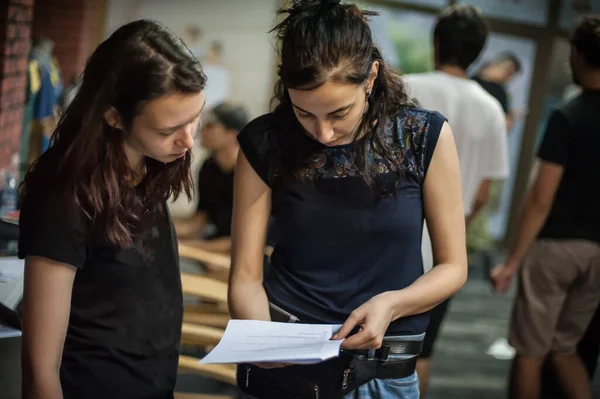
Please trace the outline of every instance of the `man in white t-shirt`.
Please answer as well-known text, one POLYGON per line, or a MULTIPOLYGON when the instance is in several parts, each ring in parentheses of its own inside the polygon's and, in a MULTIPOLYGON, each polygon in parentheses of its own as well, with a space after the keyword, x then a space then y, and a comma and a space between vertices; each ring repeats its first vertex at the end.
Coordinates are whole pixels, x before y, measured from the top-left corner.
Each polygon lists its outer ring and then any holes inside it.
MULTIPOLYGON (((416 98, 422 108, 441 112, 448 120, 453 130, 460 163, 465 218, 467 224, 486 202, 491 181, 506 178, 508 174, 507 137, 504 113, 499 102, 482 88, 478 83, 468 78, 466 72, 468 66, 476 60, 484 46, 488 36, 488 27, 480 12, 472 6, 458 5, 445 9, 439 16, 434 32, 434 56, 436 72, 408 75, 404 77, 409 95, 416 98)), ((421 381, 421 397, 425 398, 429 377, 429 360, 438 331, 447 309, 448 300, 432 310, 430 323, 427 332, 422 353, 418 362, 417 370, 421 381)), ((425 271, 429 270, 434 264, 432 246, 425 226, 422 251, 425 271)))

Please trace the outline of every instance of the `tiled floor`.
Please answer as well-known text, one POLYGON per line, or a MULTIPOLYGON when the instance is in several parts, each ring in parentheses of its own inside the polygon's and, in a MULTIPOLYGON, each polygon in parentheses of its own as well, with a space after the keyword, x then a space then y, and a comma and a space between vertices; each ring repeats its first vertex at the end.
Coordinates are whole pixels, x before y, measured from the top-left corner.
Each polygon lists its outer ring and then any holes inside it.
POLYGON ((444 324, 432 361, 432 374, 429 399, 444 398, 468 398, 505 399, 506 378, 510 364, 510 360, 498 360, 486 353, 491 344, 497 339, 505 337, 510 308, 510 297, 492 295, 486 282, 479 279, 470 279, 463 289, 452 300, 448 316, 444 324))
MULTIPOLYGON (((448 399, 452 398, 469 399, 505 399, 508 372, 511 360, 499 360, 486 353, 491 344, 498 339, 505 339, 512 302, 512 292, 506 296, 491 295, 488 284, 482 277, 472 273, 472 277, 451 303, 449 315, 444 324, 432 364, 432 378, 429 399, 448 399)), ((600 375, 594 381, 594 397, 600 398, 600 375)))
MULTIPOLYGON (((471 272, 470 279, 463 289, 454 298, 450 306, 450 311, 443 327, 432 363, 432 376, 429 399, 506 399, 505 389, 510 361, 496 359, 486 353, 491 344, 497 339, 505 337, 512 298, 510 294, 506 296, 492 295, 482 273, 471 272)), ((221 391, 227 387, 193 376, 181 376, 178 386, 180 390, 213 393, 221 391)), ((600 378, 596 378, 594 385, 596 397, 600 398, 600 378)))

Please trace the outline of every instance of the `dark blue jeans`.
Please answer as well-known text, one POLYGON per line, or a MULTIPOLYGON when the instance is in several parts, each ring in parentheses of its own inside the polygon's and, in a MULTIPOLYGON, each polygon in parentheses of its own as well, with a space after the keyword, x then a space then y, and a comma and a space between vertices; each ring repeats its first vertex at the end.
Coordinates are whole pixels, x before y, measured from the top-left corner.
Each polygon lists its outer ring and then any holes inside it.
POLYGON ((404 378, 394 379, 375 379, 367 383, 362 385, 357 389, 345 396, 344 399, 419 399, 420 395, 419 386, 419 381, 416 371, 412 376, 404 378))

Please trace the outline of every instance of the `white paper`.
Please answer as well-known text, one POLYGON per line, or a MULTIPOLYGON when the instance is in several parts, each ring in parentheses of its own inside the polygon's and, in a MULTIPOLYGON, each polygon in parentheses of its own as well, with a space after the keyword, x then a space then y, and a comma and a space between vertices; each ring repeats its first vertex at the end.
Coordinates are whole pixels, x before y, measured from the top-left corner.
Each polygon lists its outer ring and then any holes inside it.
POLYGON ((316 363, 339 356, 341 340, 331 340, 332 335, 340 329, 341 325, 332 325, 288 323, 248 320, 230 320, 220 342, 210 353, 200 360, 200 363, 235 363, 258 362, 272 362, 295 363, 299 364, 316 363))
POLYGON ((21 331, 17 329, 1 324, 0 325, 0 339, 7 338, 18 337, 22 335, 21 331))
POLYGON ((20 259, 16 257, 0 257, 0 282, 7 282, 19 279, 23 276, 24 272, 24 260, 20 259))

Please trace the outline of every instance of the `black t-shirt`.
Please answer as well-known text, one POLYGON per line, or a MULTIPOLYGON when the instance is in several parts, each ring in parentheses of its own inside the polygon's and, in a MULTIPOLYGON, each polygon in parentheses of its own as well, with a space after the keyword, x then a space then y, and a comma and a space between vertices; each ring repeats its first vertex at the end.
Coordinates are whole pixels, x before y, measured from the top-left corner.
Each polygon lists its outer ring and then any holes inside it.
POLYGON ((483 79, 477 76, 472 79, 477 82, 491 95, 499 101, 506 115, 510 112, 509 106, 508 95, 505 89, 501 84, 483 79))
POLYGON ((567 239, 583 239, 600 243, 600 208, 598 204, 598 186, 600 182, 600 157, 598 153, 600 146, 600 90, 585 92, 553 112, 549 118, 544 137, 538 152, 539 159, 563 166, 564 170, 552 207, 544 226, 538 236, 542 238, 567 239))
MULTIPOLYGON (((385 128, 386 141, 405 168, 405 174, 395 194, 379 198, 373 189, 365 183, 358 166, 353 144, 331 147, 315 144, 315 149, 295 171, 294 175, 303 179, 281 179, 280 142, 282 136, 275 114, 268 114, 251 122, 238 136, 241 147, 249 162, 263 180, 272 188, 272 211, 277 223, 277 242, 271 258, 272 268, 264 283, 269 300, 298 317, 302 321, 317 323, 343 323, 352 311, 375 295, 407 287, 423 274, 421 247, 423 220, 422 185, 445 118, 438 113, 414 108, 405 108, 397 118, 388 122, 385 128)), ((388 332, 398 334, 417 334, 425 332, 428 322, 428 313, 398 319, 391 324, 388 332)), ((393 176, 382 159, 369 151, 368 156, 377 163, 382 181, 389 181, 393 176)), ((310 140, 306 135, 298 140, 310 140)), ((372 148, 370 143, 361 143, 367 147, 372 148)))
POLYGON ((233 170, 229 171, 223 171, 213 158, 208 158, 204 163, 200 171, 198 180, 199 196, 198 210, 206 212, 208 220, 216 226, 216 233, 207 238, 214 238, 227 236, 231 235, 232 212, 233 206, 233 181, 234 175, 233 170))
POLYGON ((76 207, 68 206, 69 201, 38 197, 25 199, 20 215, 19 257, 40 256, 77 267, 72 293, 70 316, 63 352, 60 376, 65 399, 76 398, 97 399, 131 399, 172 398, 177 374, 178 354, 183 310, 181 284, 176 239, 166 204, 159 204, 158 211, 145 213, 143 228, 137 229, 132 247, 126 250, 119 250, 112 246, 94 244, 76 207))

